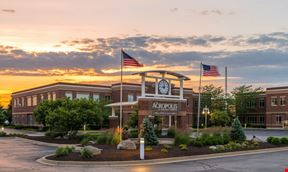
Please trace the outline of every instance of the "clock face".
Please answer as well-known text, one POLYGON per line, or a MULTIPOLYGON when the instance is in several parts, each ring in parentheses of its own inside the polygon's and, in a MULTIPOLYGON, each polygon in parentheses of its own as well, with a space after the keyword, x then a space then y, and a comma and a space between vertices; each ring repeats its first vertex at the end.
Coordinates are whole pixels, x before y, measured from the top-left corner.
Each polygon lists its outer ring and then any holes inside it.
POLYGON ((165 95, 169 93, 169 83, 164 79, 163 79, 159 81, 158 86, 158 90, 160 94, 164 94, 165 95))

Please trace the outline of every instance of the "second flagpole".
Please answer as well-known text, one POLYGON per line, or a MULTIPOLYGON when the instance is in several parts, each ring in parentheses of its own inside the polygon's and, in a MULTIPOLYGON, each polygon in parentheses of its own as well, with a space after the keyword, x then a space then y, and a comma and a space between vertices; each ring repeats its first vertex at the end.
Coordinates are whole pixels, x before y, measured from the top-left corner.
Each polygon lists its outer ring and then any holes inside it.
POLYGON ((123 112, 122 108, 123 94, 123 86, 122 82, 123 78, 123 51, 122 53, 123 49, 121 49, 121 77, 120 81, 121 79, 120 84, 120 112, 119 119, 120 117, 119 122, 120 122, 119 126, 120 142, 122 141, 122 110, 123 112))
POLYGON ((199 77, 200 75, 199 82, 199 87, 198 92, 199 90, 198 101, 198 107, 197 122, 197 138, 199 135, 199 131, 200 117, 201 102, 201 89, 202 85, 201 87, 202 79, 202 61, 200 64, 200 70, 199 77))

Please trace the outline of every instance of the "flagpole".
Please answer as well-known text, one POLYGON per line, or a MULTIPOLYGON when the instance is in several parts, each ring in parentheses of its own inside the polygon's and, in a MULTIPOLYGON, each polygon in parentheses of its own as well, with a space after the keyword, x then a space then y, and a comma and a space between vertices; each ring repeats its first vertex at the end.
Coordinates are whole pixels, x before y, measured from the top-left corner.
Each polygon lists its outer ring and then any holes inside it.
POLYGON ((227 93, 228 86, 227 81, 227 66, 225 66, 225 109, 227 113, 228 108, 227 97, 228 96, 227 93))
POLYGON ((120 136, 120 143, 122 140, 122 115, 123 109, 122 109, 123 93, 123 86, 122 82, 123 78, 123 51, 122 53, 123 49, 121 49, 121 74, 120 89, 120 122, 119 126, 120 126, 119 132, 120 136))
POLYGON ((200 75, 199 82, 199 87, 198 92, 199 90, 198 101, 198 108, 197 123, 197 138, 199 135, 199 131, 200 117, 201 100, 201 90, 202 76, 202 61, 200 64, 200 70, 199 77, 200 75))

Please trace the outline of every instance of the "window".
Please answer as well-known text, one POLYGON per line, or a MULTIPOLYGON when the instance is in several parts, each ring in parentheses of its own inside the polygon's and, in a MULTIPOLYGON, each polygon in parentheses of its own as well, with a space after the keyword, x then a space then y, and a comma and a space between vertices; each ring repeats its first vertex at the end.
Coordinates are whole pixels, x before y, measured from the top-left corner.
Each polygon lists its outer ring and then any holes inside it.
POLYGON ((27 106, 31 106, 32 104, 31 100, 32 102, 31 96, 28 96, 27 99, 27 106))
POLYGON ((105 96, 105 100, 108 101, 112 100, 111 99, 111 96, 105 96))
POLYGON ((100 99, 100 98, 99 94, 93 94, 93 100, 95 101, 99 101, 100 99))
POLYGON ((34 95, 32 101, 32 105, 35 106, 37 105, 37 95, 34 95))
POLYGON ((16 99, 17 105, 17 107, 21 107, 20 103, 19 98, 16 99))
POLYGON ((44 100, 44 95, 42 93, 40 96, 41 102, 45 101, 44 100))
POLYGON ((52 95, 52 100, 56 100, 56 92, 53 92, 52 95))
POLYGON ((49 93, 47 93, 47 96, 48 100, 51 100, 51 94, 49 93))
POLYGON ((14 97, 14 107, 18 106, 17 105, 16 99, 14 97))
POLYGON ((276 124, 281 124, 282 122, 282 116, 280 115, 276 115, 276 124))
POLYGON ((280 96, 280 104, 281 106, 285 106, 286 105, 286 101, 285 98, 287 97, 283 96, 280 96))
POLYGON ((263 124, 265 123, 265 119, 264 116, 260 116, 259 119, 260 123, 263 124))
POLYGON ((25 105, 24 100, 25 102, 24 97, 22 97, 21 100, 22 104, 21 102, 22 106, 23 108, 25 105))
POLYGON ((77 99, 89 99, 89 93, 77 93, 76 96, 77 99))
POLYGON ((264 108, 265 106, 265 100, 266 99, 263 98, 259 99, 259 106, 260 108, 264 108))
POLYGON ((198 100, 194 99, 193 102, 194 108, 198 107, 198 100))
POLYGON ((134 95, 132 94, 128 94, 128 102, 133 102, 134 100, 134 95))
POLYGON ((277 97, 272 97, 271 100, 271 106, 277 106, 277 97))
POLYGON ((255 108, 256 106, 256 101, 254 100, 250 100, 247 104, 247 108, 255 108))
POLYGON ((71 100, 73 99, 73 95, 72 92, 65 92, 65 97, 71 100))

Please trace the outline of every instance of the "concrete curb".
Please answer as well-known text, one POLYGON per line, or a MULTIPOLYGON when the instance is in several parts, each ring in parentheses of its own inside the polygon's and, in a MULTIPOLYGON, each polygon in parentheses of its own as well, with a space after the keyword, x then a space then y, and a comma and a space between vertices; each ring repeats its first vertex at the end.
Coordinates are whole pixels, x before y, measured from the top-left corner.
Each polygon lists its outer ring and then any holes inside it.
POLYGON ((148 160, 143 160, 121 161, 97 161, 99 162, 91 161, 57 161, 45 159, 49 156, 53 155, 54 154, 47 155, 35 161, 37 161, 37 162, 45 165, 56 166, 83 166, 87 165, 92 166, 99 166, 120 167, 134 166, 149 165, 156 165, 173 163, 190 161, 207 160, 207 159, 224 158, 237 156, 252 155, 257 154, 270 153, 282 151, 288 151, 288 147, 283 147, 279 148, 270 148, 254 150, 241 151, 233 152, 220 153, 201 155, 188 156, 178 157, 167 158, 148 160))
POLYGON ((20 137, 14 137, 21 140, 25 142, 28 142, 32 144, 42 146, 56 147, 71 146, 75 146, 79 144, 63 144, 49 143, 33 140, 32 140, 20 137))

